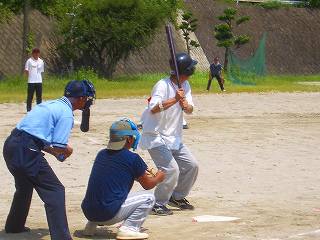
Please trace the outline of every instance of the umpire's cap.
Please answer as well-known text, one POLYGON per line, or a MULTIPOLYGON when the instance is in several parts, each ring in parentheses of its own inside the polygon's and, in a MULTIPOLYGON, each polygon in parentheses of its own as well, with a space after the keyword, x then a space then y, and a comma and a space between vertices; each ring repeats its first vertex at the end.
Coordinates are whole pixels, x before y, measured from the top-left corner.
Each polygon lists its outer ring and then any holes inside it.
MULTIPOLYGON (((178 53, 174 56, 176 56, 176 59, 178 67, 179 75, 185 75, 189 76, 193 74, 195 69, 196 64, 198 63, 197 61, 192 59, 187 53, 178 53)), ((175 70, 174 64, 172 59, 170 59, 170 64, 171 70, 175 70)), ((175 74, 177 73, 173 72, 174 75, 177 75, 175 74)))
POLYGON ((82 81, 76 80, 72 80, 66 85, 65 89, 64 96, 69 97, 80 97, 85 96, 93 98, 95 98, 95 89, 93 84, 88 80, 80 80, 82 81))

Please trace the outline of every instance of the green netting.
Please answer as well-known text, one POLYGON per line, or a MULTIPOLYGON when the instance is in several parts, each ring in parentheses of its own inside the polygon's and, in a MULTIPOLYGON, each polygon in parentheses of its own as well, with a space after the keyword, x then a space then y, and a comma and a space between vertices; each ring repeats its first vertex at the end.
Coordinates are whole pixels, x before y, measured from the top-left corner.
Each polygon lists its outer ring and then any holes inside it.
POLYGON ((241 59, 236 56, 233 52, 230 52, 228 59, 228 67, 227 71, 228 73, 228 77, 232 83, 236 84, 245 85, 255 85, 259 79, 266 74, 265 55, 265 51, 266 33, 264 33, 261 39, 258 47, 253 56, 246 59, 241 59))

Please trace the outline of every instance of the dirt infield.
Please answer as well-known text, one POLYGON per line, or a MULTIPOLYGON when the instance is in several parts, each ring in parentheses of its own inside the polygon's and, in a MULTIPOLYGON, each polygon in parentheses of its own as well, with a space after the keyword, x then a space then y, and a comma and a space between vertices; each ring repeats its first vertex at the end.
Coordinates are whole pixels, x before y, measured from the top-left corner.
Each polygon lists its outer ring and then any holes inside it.
MULTIPOLYGON (((195 204, 196 210, 188 212, 175 211, 173 216, 162 217, 150 216, 144 226, 152 239, 160 240, 165 239, 213 239, 217 240, 254 239, 266 240, 301 239, 320 239, 319 223, 320 211, 319 175, 320 161, 320 93, 269 93, 267 94, 227 94, 195 96, 196 112, 187 118, 191 128, 184 131, 184 142, 190 147, 200 164, 199 177, 190 195, 190 201, 195 204), (219 223, 192 223, 192 217, 199 215, 218 215, 240 217, 238 221, 219 223)), ((94 238, 86 238, 81 235, 81 231, 86 221, 80 209, 92 163, 98 150, 104 147, 107 140, 107 130, 113 120, 125 116, 138 120, 146 102, 142 99, 97 100, 92 112, 91 132, 85 134, 80 132, 78 124, 74 127, 70 143, 74 148, 74 154, 63 164, 51 157, 47 159, 66 188, 68 219, 74 239, 115 239, 116 227, 102 227, 94 238)), ((0 196, 0 240, 13 239, 17 240, 50 239, 43 205, 35 191, 27 223, 32 230, 31 234, 5 235, 3 230, 5 219, 9 209, 14 191, 14 184, 1 155, 0 166, 1 183, 0 196)), ((22 104, 1 104, 0 108, 1 114, 0 129, 1 148, 6 137, 24 113, 26 107, 22 104)), ((148 164, 153 165, 147 152, 139 151, 148 164)), ((76 119, 80 120, 80 114, 76 112, 76 119)), ((135 190, 140 188, 135 184, 135 190)))

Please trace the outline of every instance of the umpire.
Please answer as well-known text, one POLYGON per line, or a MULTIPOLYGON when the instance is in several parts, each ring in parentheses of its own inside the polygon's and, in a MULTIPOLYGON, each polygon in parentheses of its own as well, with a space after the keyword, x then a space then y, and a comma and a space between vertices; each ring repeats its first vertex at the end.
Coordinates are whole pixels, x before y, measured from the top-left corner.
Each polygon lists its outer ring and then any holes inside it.
POLYGON ((95 96, 95 90, 93 84, 88 80, 79 81, 73 80, 68 83, 65 89, 65 93, 63 97, 59 99, 42 103, 33 108, 21 121, 11 133, 4 143, 3 154, 5 161, 10 172, 14 177, 16 189, 9 214, 6 221, 5 230, 6 233, 18 233, 30 231, 25 225, 31 202, 33 191, 34 188, 44 203, 51 239, 56 240, 71 240, 72 238, 69 231, 66 214, 65 203, 65 189, 49 165, 42 150, 55 156, 59 161, 63 161, 72 154, 73 150, 67 143, 74 121, 73 110, 82 110, 86 107, 90 107, 95 96))

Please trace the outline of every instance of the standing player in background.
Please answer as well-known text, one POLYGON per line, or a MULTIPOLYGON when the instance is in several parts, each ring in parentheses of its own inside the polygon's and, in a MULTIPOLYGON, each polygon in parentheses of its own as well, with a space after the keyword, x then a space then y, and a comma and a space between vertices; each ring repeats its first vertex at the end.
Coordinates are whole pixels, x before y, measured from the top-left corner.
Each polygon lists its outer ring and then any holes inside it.
POLYGON ((181 85, 179 90, 172 60, 170 62, 170 66, 172 70, 171 76, 157 82, 153 89, 151 99, 142 117, 143 132, 140 145, 142 149, 147 149, 157 168, 165 172, 166 176, 164 181, 158 185, 155 191, 156 202, 152 213, 159 215, 171 215, 172 211, 165 206, 168 203, 183 210, 193 210, 194 208, 185 198, 189 193, 197 178, 198 172, 198 163, 189 150, 182 142, 183 116, 183 112, 190 115, 193 111, 193 104, 190 85, 187 80, 194 72, 197 61, 193 60, 187 53, 178 53, 176 55, 181 85))
POLYGON ((44 157, 43 151, 53 155, 60 161, 63 161, 71 155, 73 150, 68 144, 68 139, 74 122, 73 111, 77 110, 82 110, 90 106, 95 96, 95 90, 93 85, 87 80, 81 81, 72 81, 68 83, 65 89, 64 97, 59 99, 42 103, 38 105, 21 120, 4 143, 3 154, 7 166, 15 181, 16 192, 15 192, 10 211, 6 221, 5 228, 5 233, 18 233, 30 231, 25 225, 31 202, 33 191, 34 188, 43 202, 45 207, 50 234, 52 240, 71 240, 72 238, 69 231, 66 214, 65 201, 65 188, 59 180, 44 157))
POLYGON ((40 57, 40 51, 37 47, 32 50, 32 57, 29 58, 26 62, 25 66, 25 70, 24 70, 28 77, 28 81, 27 100, 27 111, 29 112, 31 109, 34 92, 36 92, 36 101, 39 105, 42 101, 42 75, 41 75, 44 71, 44 62, 40 57))
POLYGON ((215 56, 214 61, 210 66, 209 77, 208 81, 207 90, 208 91, 210 90, 211 84, 213 78, 216 78, 220 87, 221 91, 225 91, 224 84, 224 80, 222 74, 222 70, 223 68, 220 62, 218 57, 216 57, 215 56))

